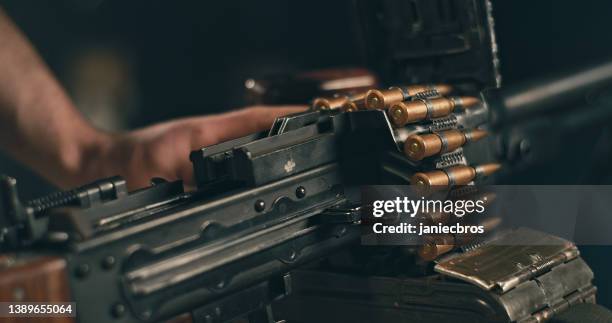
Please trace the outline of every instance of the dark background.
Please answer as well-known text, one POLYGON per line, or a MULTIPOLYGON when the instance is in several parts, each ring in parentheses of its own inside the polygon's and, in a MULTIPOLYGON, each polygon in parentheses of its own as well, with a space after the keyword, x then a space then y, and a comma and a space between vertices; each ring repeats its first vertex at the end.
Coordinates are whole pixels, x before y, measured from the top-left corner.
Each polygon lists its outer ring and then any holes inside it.
MULTIPOLYGON (((257 1, 240 0, 234 1, 68 1, 0 0, 0 4, 24 31, 84 112, 95 124, 103 128, 119 130, 135 128, 171 118, 224 111, 244 105, 243 80, 280 71, 292 71, 337 66, 352 66, 364 64, 364 58, 351 24, 350 0, 287 1, 283 0, 257 1)), ((504 86, 510 85, 539 75, 564 70, 612 57, 612 2, 596 0, 580 1, 543 1, 514 0, 510 1, 493 1, 504 86)), ((601 303, 612 307, 612 279, 610 275, 610 248, 586 246, 581 248, 585 258, 594 269, 601 303)), ((19 165, 2 156, 0 160, 0 172, 19 178, 21 196, 29 198, 43 194, 53 188, 19 165)), ((552 172, 547 179, 548 184, 558 182, 566 170, 552 172)))

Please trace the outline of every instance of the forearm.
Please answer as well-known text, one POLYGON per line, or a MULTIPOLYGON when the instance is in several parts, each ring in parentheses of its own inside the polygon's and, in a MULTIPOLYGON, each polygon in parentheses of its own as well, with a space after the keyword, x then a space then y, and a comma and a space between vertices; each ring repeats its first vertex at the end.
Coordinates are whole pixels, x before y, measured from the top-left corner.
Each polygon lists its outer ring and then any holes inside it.
POLYGON ((193 185, 193 171, 188 158, 190 151, 196 149, 265 129, 270 126, 276 117, 305 110, 305 106, 265 107, 256 107, 213 116, 196 117, 173 121, 122 134, 109 134, 98 130, 91 126, 78 111, 30 44, 0 9, 0 147, 16 159, 27 165, 61 188, 76 186, 101 177, 120 175, 126 178, 129 188, 133 189, 147 186, 151 177, 162 177, 169 180, 183 179, 187 185, 193 185))
POLYGON ((99 155, 105 148, 109 140, 108 135, 92 127, 77 110, 65 92, 52 75, 44 63, 34 50, 31 45, 0 8, 0 133, 0 145, 8 154, 32 168, 55 184, 63 187, 74 185, 89 179, 90 174, 103 173, 103 171, 87 169, 94 166, 86 160, 89 156, 99 155))

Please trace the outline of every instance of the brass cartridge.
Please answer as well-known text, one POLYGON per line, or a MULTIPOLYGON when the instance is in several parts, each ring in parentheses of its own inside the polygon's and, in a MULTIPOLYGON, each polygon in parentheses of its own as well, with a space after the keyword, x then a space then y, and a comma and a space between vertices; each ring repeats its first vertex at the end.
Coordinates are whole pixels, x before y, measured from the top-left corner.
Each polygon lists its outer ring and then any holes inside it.
POLYGON ((417 191, 424 194, 438 190, 443 190, 456 185, 465 185, 479 177, 488 176, 498 170, 502 166, 499 164, 492 163, 477 166, 475 167, 460 165, 447 168, 443 170, 435 170, 427 172, 420 172, 416 173, 412 176, 410 181, 417 191))
POLYGON ((407 158, 414 161, 418 161, 431 156, 452 151, 462 146, 468 142, 475 141, 485 137, 487 133, 486 131, 478 129, 466 131, 456 130, 450 130, 437 133, 421 135, 413 135, 407 138, 404 144, 404 152, 407 158))
POLYGON ((340 108, 344 111, 351 112, 365 109, 365 97, 367 92, 361 92, 350 95, 348 99, 340 108))
POLYGON ((342 108, 343 105, 350 101, 348 96, 342 95, 338 96, 329 98, 317 98, 313 101, 312 106, 312 110, 318 111, 321 110, 333 110, 342 108))
POLYGON ((439 84, 435 85, 416 85, 397 87, 392 87, 386 90, 376 90, 376 89, 368 91, 365 98, 365 105, 366 109, 385 109, 390 107, 396 103, 408 100, 418 95, 429 96, 440 96, 449 94, 452 90, 451 86, 443 84, 439 84))
MULTIPOLYGON (((426 261, 432 261, 458 247, 467 245, 473 242, 479 235, 475 234, 463 233, 465 234, 444 234, 428 235, 423 237, 423 244, 417 249, 417 253, 420 258, 426 261)), ((501 217, 489 217, 477 223, 483 227, 484 232, 483 234, 500 226, 502 221, 501 217)))
POLYGON ((429 235, 423 237, 423 244, 418 248, 417 253, 420 258, 426 261, 431 261, 437 258, 442 255, 451 251, 455 248, 455 237, 451 234, 440 234, 438 235, 429 235))
POLYGON ((388 111, 389 118, 395 127, 402 127, 410 123, 442 117, 449 115, 458 107, 467 108, 477 105, 481 101, 477 98, 473 97, 453 97, 449 98, 441 97, 443 98, 425 99, 420 99, 412 101, 402 102, 396 103, 391 106, 388 111))
POLYGON ((418 217, 420 221, 427 225, 433 225, 439 223, 446 224, 453 218, 452 214, 440 211, 439 212, 419 213, 418 217))
POLYGON ((313 102, 312 109, 317 111, 320 110, 332 110, 339 109, 350 112, 359 110, 364 108, 364 103, 366 92, 362 92, 349 95, 339 95, 329 98, 316 98, 313 102))

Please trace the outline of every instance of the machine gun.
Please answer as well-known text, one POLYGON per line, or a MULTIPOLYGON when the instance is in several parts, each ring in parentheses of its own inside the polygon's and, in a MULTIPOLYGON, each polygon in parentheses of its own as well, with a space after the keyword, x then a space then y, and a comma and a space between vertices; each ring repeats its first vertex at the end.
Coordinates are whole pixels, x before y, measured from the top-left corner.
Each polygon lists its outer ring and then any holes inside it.
MULTIPOLYGON (((505 91, 495 90, 483 94, 482 101, 473 97, 461 99, 473 106, 451 113, 449 107, 461 100, 441 97, 431 98, 420 96, 401 100, 387 109, 369 109, 347 112, 340 110, 314 110, 278 119, 268 132, 255 134, 196 151, 191 154, 199 190, 184 193, 181 182, 155 180, 150 188, 128 193, 121 178, 106 179, 66 192, 24 203, 18 200, 15 180, 5 177, 2 181, 2 246, 5 251, 3 277, 3 300, 12 299, 20 288, 28 300, 49 301, 77 300, 78 320, 85 322, 120 321, 124 322, 157 321, 190 311, 193 321, 212 322, 227 321, 250 313, 251 319, 270 319, 266 305, 289 293, 292 285, 290 270, 324 257, 340 249, 357 246, 361 235, 359 206, 350 199, 350 187, 357 185, 423 181, 422 185, 466 185, 489 168, 467 166, 470 152, 451 143, 466 143, 475 126, 482 125, 508 107, 490 99, 504 97, 505 91), (435 118, 405 125, 393 118, 396 104, 403 105, 408 113, 419 112, 422 106, 446 107, 446 118, 455 117, 455 124, 435 118), (435 151, 432 156, 415 158, 414 152, 429 152, 445 139, 452 152, 435 151), (404 142, 424 142, 415 150, 404 142), (431 138, 426 137, 434 125, 439 132, 431 138), (404 132, 410 132, 409 140, 401 140, 404 132), (440 124, 452 124, 446 130, 440 129, 440 124)), ((518 298, 503 295, 519 290, 515 284, 528 282, 544 272, 562 275, 554 278, 577 282, 557 296, 574 298, 563 303, 563 309, 571 304, 594 300, 594 288, 591 283, 592 274, 571 243, 563 242, 561 246, 531 264, 539 270, 523 276, 511 271, 490 281, 494 285, 510 277, 517 278, 513 288, 504 289, 494 302, 492 291, 480 290, 481 295, 475 296, 476 286, 454 282, 455 294, 462 288, 475 300, 484 299, 494 310, 490 317, 514 321, 534 314, 508 301, 518 298)), ((593 106, 580 111, 585 127, 612 116, 611 110, 593 106)), ((489 141, 482 140, 465 147, 480 145, 486 152, 496 150, 495 143, 506 134, 490 128, 489 141)), ((545 309, 536 318, 547 318, 559 309, 543 306, 545 302, 529 305, 545 309)), ((451 277, 462 273, 439 262, 435 269, 451 277)), ((590 75, 612 69, 604 65, 577 75, 590 75)), ((556 239, 521 231, 523 239, 556 239)), ((577 94, 591 88, 594 81, 585 78, 577 94)), ((501 268, 510 268, 514 259, 502 259, 501 268)), ((312 276, 299 271, 297 276, 312 282, 312 276)), ((468 252, 465 258, 476 262, 468 252)))
MULTIPOLYGON (((426 189, 470 185, 475 181, 493 182, 544 157, 556 158, 550 140, 584 127, 591 127, 612 117, 612 109, 604 102, 584 102, 585 95, 612 80, 612 65, 604 65, 523 89, 499 89, 489 5, 487 1, 459 1, 468 16, 467 20, 428 25, 441 30, 412 34, 413 44, 419 44, 424 38, 445 35, 444 42, 423 42, 433 47, 426 51, 414 51, 407 61, 446 54, 445 63, 411 65, 418 82, 438 78, 438 86, 403 86, 315 100, 310 111, 277 119, 270 130, 198 150, 191 153, 198 190, 183 192, 182 183, 154 179, 150 188, 128 193, 121 177, 107 178, 73 190, 24 203, 19 200, 15 180, 4 176, 1 182, 0 244, 2 252, 1 301, 75 301, 78 322, 148 322, 183 319, 198 322, 227 322, 244 316, 251 322, 272 322, 274 316, 296 322, 402 320, 410 315, 425 321, 461 320, 540 322, 578 304, 595 301, 591 272, 572 243, 546 234, 521 229, 499 239, 517 238, 533 242, 554 242, 555 248, 518 248, 516 257, 497 257, 494 246, 480 245, 477 253, 461 249, 454 261, 475 265, 458 268, 449 261, 432 262, 401 256, 417 272, 409 277, 339 273, 347 268, 337 264, 340 250, 364 249, 366 259, 379 259, 380 253, 395 252, 397 248, 370 248, 360 247, 362 208, 353 188, 370 184, 414 184, 426 189), (484 259, 496 265, 486 272, 465 272, 484 259), (378 309, 377 313, 357 309, 365 304, 378 309), (541 129, 551 122, 563 127, 541 129), (547 112, 545 121, 532 116, 547 112), (568 283, 560 288, 553 284, 560 280, 568 283), (472 64, 486 56, 486 63, 472 64), (451 60, 466 64, 447 65, 451 60)), ((431 1, 415 1, 416 8, 431 8, 431 1)), ((424 21, 429 11, 419 11, 425 15, 412 18, 424 21)), ((366 8, 371 11, 392 9, 366 8)))

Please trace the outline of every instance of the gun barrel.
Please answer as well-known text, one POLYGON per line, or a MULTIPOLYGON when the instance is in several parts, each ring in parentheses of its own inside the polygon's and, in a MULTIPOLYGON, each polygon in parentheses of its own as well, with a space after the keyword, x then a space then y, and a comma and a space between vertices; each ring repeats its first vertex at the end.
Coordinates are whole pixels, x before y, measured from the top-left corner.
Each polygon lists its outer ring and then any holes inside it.
POLYGON ((484 92, 485 99, 489 104, 492 115, 491 121, 495 126, 504 123, 509 123, 539 113, 566 108, 571 105, 577 105, 587 103, 588 98, 593 92, 604 88, 608 89, 612 88, 612 61, 559 76, 550 76, 521 84, 501 89, 490 89, 484 92))

